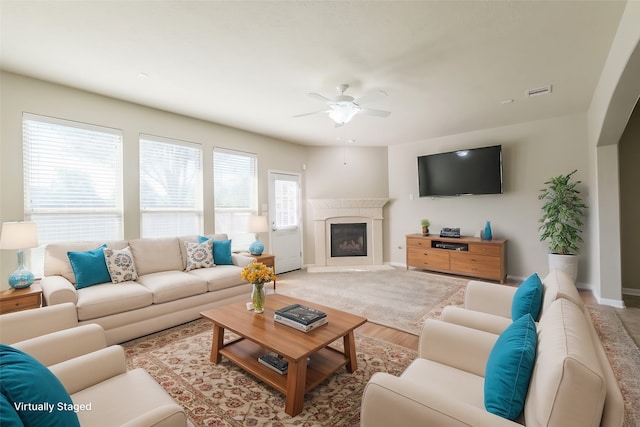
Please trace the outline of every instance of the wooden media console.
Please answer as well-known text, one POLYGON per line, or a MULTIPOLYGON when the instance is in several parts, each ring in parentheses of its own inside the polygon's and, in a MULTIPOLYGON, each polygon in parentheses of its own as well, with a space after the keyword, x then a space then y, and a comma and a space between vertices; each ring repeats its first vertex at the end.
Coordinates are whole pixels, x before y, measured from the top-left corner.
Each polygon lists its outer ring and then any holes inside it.
POLYGON ((494 280, 504 284, 506 278, 506 254, 507 240, 500 239, 482 240, 476 237, 464 236, 457 238, 450 238, 433 235, 410 234, 406 236, 406 260, 407 268, 414 267, 434 271, 469 276, 477 278, 494 280))

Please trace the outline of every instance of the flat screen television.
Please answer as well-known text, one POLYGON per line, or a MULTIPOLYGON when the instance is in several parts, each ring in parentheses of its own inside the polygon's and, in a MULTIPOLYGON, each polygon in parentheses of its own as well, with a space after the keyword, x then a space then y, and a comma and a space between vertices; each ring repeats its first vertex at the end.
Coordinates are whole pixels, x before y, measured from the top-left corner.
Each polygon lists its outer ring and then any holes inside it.
POLYGON ((465 195, 498 194, 503 193, 502 178, 502 150, 501 145, 463 150, 422 156, 418 156, 418 170, 419 192, 420 197, 454 196, 465 195))

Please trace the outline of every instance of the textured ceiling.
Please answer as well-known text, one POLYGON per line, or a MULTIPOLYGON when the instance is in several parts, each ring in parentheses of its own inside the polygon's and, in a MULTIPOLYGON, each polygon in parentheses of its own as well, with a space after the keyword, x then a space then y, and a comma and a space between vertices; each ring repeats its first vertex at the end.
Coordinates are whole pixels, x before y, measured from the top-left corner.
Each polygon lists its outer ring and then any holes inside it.
POLYGON ((626 2, 612 1, 149 1, 1 1, 1 67, 5 70, 302 144, 335 145, 342 139, 353 139, 362 146, 382 146, 587 111, 626 2), (324 109, 324 104, 305 95, 312 91, 331 97, 337 96, 336 85, 349 83, 347 94, 356 98, 370 90, 383 89, 389 96, 366 106, 391 111, 389 118, 357 116, 345 126, 337 129, 325 114, 293 118, 294 115, 324 109), (553 84, 551 95, 525 98, 525 90, 553 84))

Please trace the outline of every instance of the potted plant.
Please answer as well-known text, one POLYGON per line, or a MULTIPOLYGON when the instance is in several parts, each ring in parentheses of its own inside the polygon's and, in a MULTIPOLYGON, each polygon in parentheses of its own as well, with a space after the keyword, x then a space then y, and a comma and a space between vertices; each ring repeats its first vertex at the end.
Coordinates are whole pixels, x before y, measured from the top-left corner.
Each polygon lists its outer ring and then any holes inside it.
POLYGON ((580 249, 580 245, 583 241, 581 234, 583 224, 582 219, 584 215, 584 211, 587 207, 583 202, 576 187, 582 181, 572 181, 572 177, 578 170, 574 170, 570 174, 554 177, 545 182, 546 187, 540 190, 539 199, 544 201, 542 208, 542 215, 539 228, 541 241, 549 241, 549 269, 558 268, 563 270, 569 274, 575 282, 577 275, 577 255, 580 249))
POLYGON ((422 234, 425 236, 429 234, 429 230, 430 222, 428 219, 423 219, 422 221, 421 219, 422 230, 422 234))

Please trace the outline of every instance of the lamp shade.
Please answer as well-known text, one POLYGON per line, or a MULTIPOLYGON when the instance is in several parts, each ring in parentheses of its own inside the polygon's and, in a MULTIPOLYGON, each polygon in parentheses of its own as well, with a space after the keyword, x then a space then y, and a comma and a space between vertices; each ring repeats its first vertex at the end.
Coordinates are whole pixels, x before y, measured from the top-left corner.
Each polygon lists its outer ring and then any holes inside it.
POLYGON ((264 216, 252 215, 249 221, 249 233, 263 233, 269 231, 268 226, 267 217, 264 216))
POLYGON ((36 223, 32 222, 4 222, 2 225, 2 229, 0 237, 0 249, 23 249, 38 247, 38 240, 36 223))

